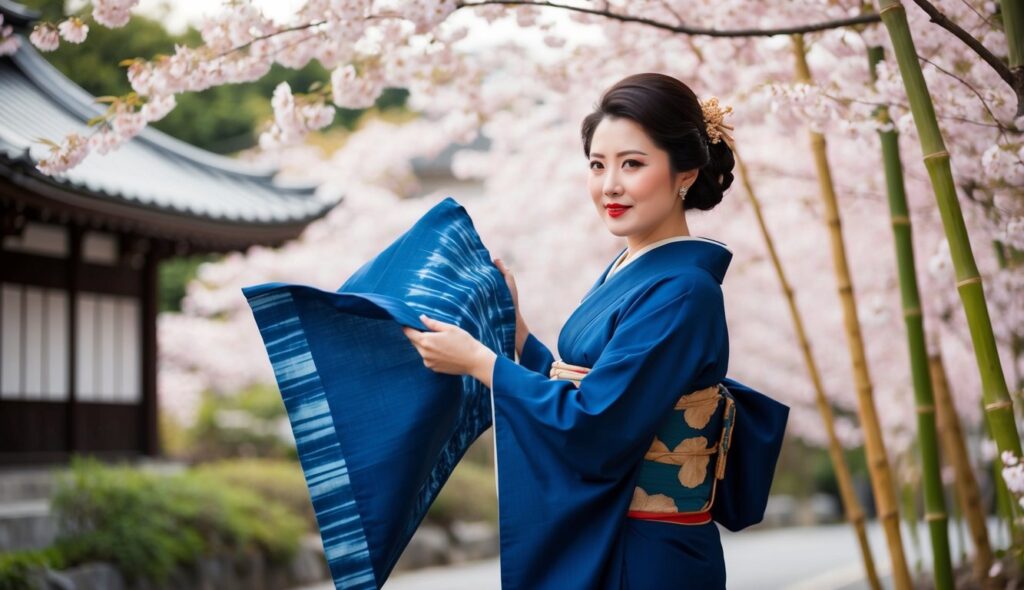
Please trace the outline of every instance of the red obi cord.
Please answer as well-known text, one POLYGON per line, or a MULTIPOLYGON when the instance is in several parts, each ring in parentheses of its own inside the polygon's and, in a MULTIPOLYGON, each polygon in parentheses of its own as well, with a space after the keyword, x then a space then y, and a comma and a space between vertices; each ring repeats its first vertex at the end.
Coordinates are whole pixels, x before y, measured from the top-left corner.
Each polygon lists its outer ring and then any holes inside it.
POLYGON ((704 524, 712 521, 710 511, 706 511, 693 513, 663 513, 629 510, 626 515, 631 518, 677 523, 682 524, 704 524))

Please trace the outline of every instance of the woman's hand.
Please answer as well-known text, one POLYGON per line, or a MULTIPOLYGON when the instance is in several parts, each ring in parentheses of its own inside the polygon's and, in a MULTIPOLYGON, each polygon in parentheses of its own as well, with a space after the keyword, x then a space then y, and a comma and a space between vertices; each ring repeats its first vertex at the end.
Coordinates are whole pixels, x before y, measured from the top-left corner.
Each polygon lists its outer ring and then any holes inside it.
POLYGON ((423 358, 424 365, 436 372, 456 375, 469 374, 484 383, 487 387, 491 387, 491 377, 496 356, 493 351, 459 326, 433 319, 421 314, 418 318, 432 331, 424 332, 408 327, 402 327, 403 332, 423 358))
POLYGON ((495 258, 493 261, 504 277, 511 294, 515 310, 516 324, 516 328, 515 345, 517 354, 521 355, 523 346, 529 333, 528 328, 520 312, 517 289, 514 277, 511 271, 500 258, 495 258))

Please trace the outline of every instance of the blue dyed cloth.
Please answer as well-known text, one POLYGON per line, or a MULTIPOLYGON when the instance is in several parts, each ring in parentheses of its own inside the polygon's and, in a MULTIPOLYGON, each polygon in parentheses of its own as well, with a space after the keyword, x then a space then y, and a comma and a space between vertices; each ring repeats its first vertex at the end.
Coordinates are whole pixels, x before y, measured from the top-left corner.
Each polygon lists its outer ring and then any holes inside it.
POLYGON ((644 455, 658 427, 682 393, 725 383, 736 400, 735 426, 725 479, 720 480, 715 502, 730 529, 745 527, 762 518, 788 408, 726 377, 728 343, 720 285, 732 254, 722 246, 698 240, 667 243, 644 254, 603 282, 603 274, 561 330, 557 347, 563 361, 593 368, 579 385, 547 377, 554 355, 531 334, 517 364, 514 360, 514 311, 509 291, 463 208, 448 197, 334 292, 276 282, 243 288, 264 341, 288 412, 336 588, 380 588, 466 447, 493 423, 495 430, 503 589, 573 589, 724 588, 725 572, 716 525, 682 525, 625 518, 644 455), (400 328, 428 329, 417 320, 420 313, 461 326, 498 354, 490 392, 474 377, 446 375, 429 370, 400 328), (758 423, 746 423, 748 406, 755 409, 758 423))

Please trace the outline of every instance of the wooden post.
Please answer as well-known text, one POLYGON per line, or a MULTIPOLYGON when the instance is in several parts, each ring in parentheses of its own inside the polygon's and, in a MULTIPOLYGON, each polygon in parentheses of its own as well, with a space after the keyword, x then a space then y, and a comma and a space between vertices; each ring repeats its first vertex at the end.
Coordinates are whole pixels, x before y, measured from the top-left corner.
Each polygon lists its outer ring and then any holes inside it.
POLYGON ((157 345, 158 275, 160 255, 155 242, 150 241, 150 246, 145 255, 145 260, 142 272, 142 375, 141 432, 140 449, 144 455, 155 457, 160 455, 157 388, 157 345))

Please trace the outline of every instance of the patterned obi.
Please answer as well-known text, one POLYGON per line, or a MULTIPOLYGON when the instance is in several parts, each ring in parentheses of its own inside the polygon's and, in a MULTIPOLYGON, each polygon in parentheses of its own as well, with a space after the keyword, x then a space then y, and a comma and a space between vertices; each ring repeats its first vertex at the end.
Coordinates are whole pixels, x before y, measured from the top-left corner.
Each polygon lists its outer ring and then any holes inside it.
MULTIPOLYGON (((735 420, 735 402, 725 385, 719 384, 682 395, 659 426, 651 444, 644 457, 627 517, 670 522, 681 524, 703 524, 711 521, 710 511, 714 498, 717 481, 724 477, 726 460, 735 420)), ((548 375, 552 378, 570 380, 577 385, 590 369, 555 360, 548 375)))

